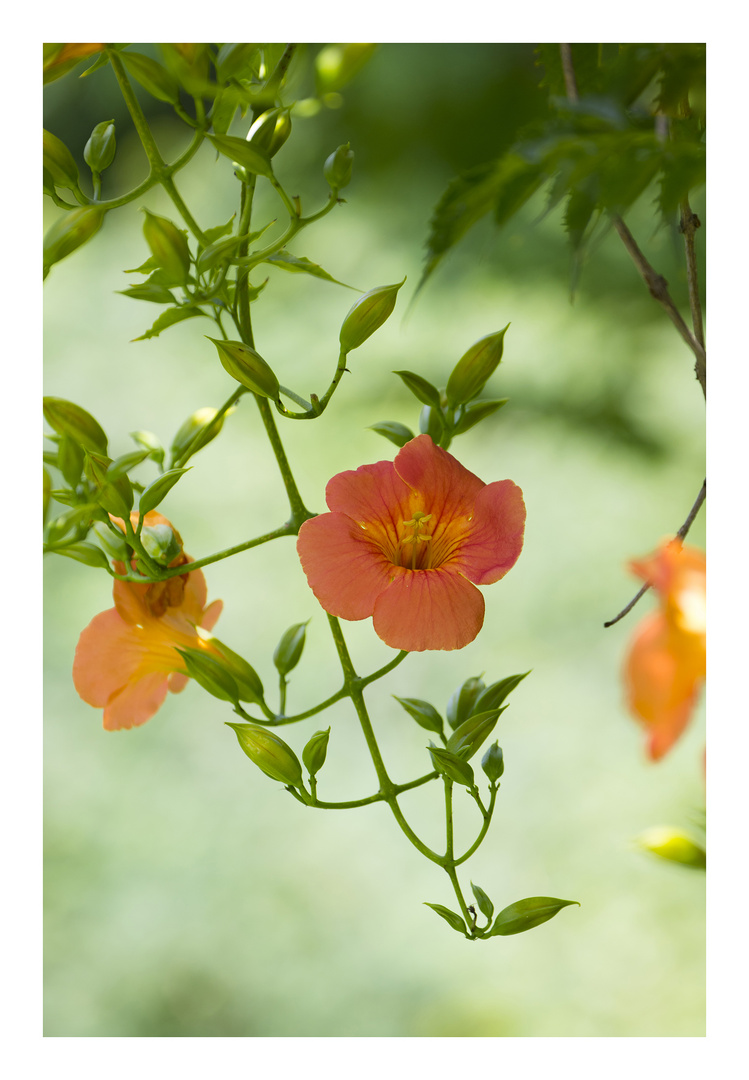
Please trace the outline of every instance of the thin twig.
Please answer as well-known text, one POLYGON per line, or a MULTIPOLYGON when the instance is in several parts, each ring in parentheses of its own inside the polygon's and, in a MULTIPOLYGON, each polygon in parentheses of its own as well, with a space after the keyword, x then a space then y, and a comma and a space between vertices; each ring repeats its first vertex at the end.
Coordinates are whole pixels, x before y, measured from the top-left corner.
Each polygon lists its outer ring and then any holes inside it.
MULTIPOLYGON (((706 498, 706 479, 703 484, 700 492, 687 518, 676 534, 676 539, 683 540, 688 532, 706 498)), ((650 587, 650 583, 646 583, 638 592, 635 596, 619 614, 614 618, 604 623, 604 627, 607 628, 615 624, 628 614, 650 587)))
MULTIPOLYGON (((687 268, 687 278, 692 321, 695 337, 704 350, 705 344, 702 310, 700 300, 694 238, 696 231, 701 225, 700 219, 691 209, 688 198, 685 198, 681 205, 681 216, 680 227, 685 239, 685 248, 687 268)), ((700 373, 700 359, 698 356, 696 370, 697 376, 702 385, 705 386, 705 376, 704 357, 702 361, 702 373, 700 373)))
POLYGON ((571 44, 560 44, 560 50, 561 60, 566 92, 567 96, 570 101, 577 102, 579 97, 577 87, 572 59, 571 44))

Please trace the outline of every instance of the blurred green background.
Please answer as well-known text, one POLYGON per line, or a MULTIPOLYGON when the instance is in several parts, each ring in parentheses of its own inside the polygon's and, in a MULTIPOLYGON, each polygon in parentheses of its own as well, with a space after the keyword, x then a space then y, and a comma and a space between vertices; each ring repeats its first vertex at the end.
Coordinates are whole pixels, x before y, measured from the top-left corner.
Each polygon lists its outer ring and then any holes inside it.
MULTIPOLYGON (((644 288, 615 235, 599 245, 570 304, 568 255, 558 214, 541 219, 542 197, 500 233, 487 220, 474 229, 435 274, 405 318, 417 282, 431 210, 455 172, 497 155, 541 105, 531 45, 383 45, 333 108, 295 121, 293 137, 276 158, 278 176, 311 212, 327 197, 321 163, 337 145, 350 140, 357 162, 345 205, 297 238, 291 249, 361 290, 409 277, 393 318, 355 354, 331 409, 316 423, 279 423, 305 502, 319 512, 330 475, 396 453, 367 426, 385 418, 417 426, 418 407, 391 370, 408 367, 441 385, 468 345, 510 322, 503 363, 486 389, 511 401, 495 418, 456 440, 450 450, 486 482, 509 477, 524 489, 529 519, 522 558, 504 581, 485 590, 487 621, 477 640, 461 652, 414 655, 369 693, 372 715, 391 774, 403 781, 428 769, 425 736, 389 695, 425 697, 440 708, 466 677, 485 672, 486 682, 532 668, 496 729, 507 765, 490 836, 463 870, 502 907, 524 896, 548 894, 582 902, 531 933, 469 945, 421 902, 454 903, 447 878, 412 849, 382 805, 344 812, 306 811, 244 757, 224 723, 231 711, 192 684, 142 729, 111 735, 73 689, 70 671, 78 633, 112 598, 107 576, 61 558, 46 558, 46 1036, 699 1036, 704 1034, 704 876, 637 851, 632 837, 655 823, 688 827, 704 803, 702 706, 680 744, 657 766, 645 762, 643 736, 622 706, 620 668, 628 640, 653 598, 611 630, 601 628, 637 591, 625 561, 648 552, 683 521, 704 479, 704 406, 689 352, 644 288)), ((167 444, 187 414, 224 401, 233 388, 205 337, 212 324, 191 320, 155 340, 135 343, 160 310, 118 295, 147 254, 138 204, 109 214, 100 236, 52 270, 45 286, 46 392, 79 402, 102 422, 115 455, 133 448, 128 432, 150 428, 167 444)), ((216 632, 273 686, 272 649, 287 625, 310 618, 307 649, 290 687, 290 708, 302 710, 339 688, 338 667, 324 614, 308 589, 290 541, 278 541, 207 568, 208 596, 226 601, 216 632)), ((245 400, 162 506, 196 558, 280 525, 288 508, 253 402, 245 400)), ((257 346, 285 383, 303 394, 324 389, 336 362, 338 328, 355 295, 334 285, 269 269, 270 283, 253 309, 257 346)), ((298 752, 314 730, 333 724, 321 798, 356 798, 376 789, 374 773, 352 710, 341 704, 284 733, 298 752)), ((106 69, 83 81, 70 74, 45 90, 45 126, 68 142, 78 158, 94 123, 123 115, 112 73, 106 69)), ((204 148, 176 183, 203 228, 225 221, 237 209, 238 185, 227 162, 204 148)), ((647 193, 626 220, 685 310, 680 238, 657 226, 647 193)), ((403 810, 428 841, 441 842, 442 796, 432 784, 402 798, 403 810)), ((367 622, 343 625, 359 671, 372 671, 392 657, 367 622)), ((122 118, 114 195, 145 173, 122 118)), ((152 101, 152 125, 167 156, 186 143, 184 132, 152 101)), ((165 195, 151 190, 141 204, 178 221, 165 195)), ((471 803, 457 795, 465 837, 477 826, 471 803)), ((310 93, 311 45, 292 93, 310 93)), ((269 197, 258 211, 276 217, 281 208, 269 197)), ((702 515, 689 539, 704 546, 702 515)), ((45 225, 59 213, 47 204, 45 225)))

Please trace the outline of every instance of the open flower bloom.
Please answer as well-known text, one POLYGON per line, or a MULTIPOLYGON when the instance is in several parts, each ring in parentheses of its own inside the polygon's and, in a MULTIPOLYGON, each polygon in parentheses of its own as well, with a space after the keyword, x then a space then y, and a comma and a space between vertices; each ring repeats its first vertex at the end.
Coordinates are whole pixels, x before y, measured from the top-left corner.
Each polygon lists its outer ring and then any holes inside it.
MULTIPOLYGON (((115 580, 113 591, 115 607, 97 615, 80 636, 74 659, 73 678, 78 694, 90 705, 104 708, 104 727, 108 730, 128 728, 145 723, 162 704, 168 690, 179 692, 187 683, 184 663, 176 648, 210 648, 210 644, 198 632, 197 628, 212 629, 222 610, 222 601, 215 601, 206 607, 207 589, 202 571, 196 570, 152 585, 145 585, 115 580)), ((147 525, 170 524, 164 517, 152 510, 143 518, 147 525)), ((170 566, 183 565, 191 560, 182 553, 170 566)), ((117 571, 124 574, 124 564, 115 564, 117 571)), ((134 528, 139 518, 135 512, 131 517, 134 528)))
POLYGON ((297 549, 310 586, 326 612, 350 621, 373 617, 374 631, 392 648, 410 651, 461 649, 476 637, 484 620, 484 598, 476 587, 500 580, 516 562, 522 550, 525 512, 521 489, 509 480, 485 484, 424 434, 412 439, 397 453, 394 462, 382 461, 338 474, 327 484, 326 499, 330 512, 305 521, 300 530, 297 549))
POLYGON ((706 598, 706 565, 704 553, 675 540, 663 543, 652 556, 631 562, 630 568, 656 589, 661 609, 642 620, 637 629, 626 660, 624 675, 629 708, 648 731, 648 753, 652 760, 659 760, 681 735, 692 713, 706 670, 705 618, 706 598))

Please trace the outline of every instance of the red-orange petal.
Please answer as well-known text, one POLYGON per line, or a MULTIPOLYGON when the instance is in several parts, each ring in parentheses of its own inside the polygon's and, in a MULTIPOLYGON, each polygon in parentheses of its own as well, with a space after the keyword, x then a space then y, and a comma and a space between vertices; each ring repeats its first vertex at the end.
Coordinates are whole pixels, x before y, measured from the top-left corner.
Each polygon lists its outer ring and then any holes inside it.
POLYGON ((462 545, 455 563, 457 568, 476 584, 491 584, 501 579, 515 565, 523 546, 526 512, 521 489, 510 480, 504 480, 485 485, 476 497, 471 530, 462 545))
POLYGON ((326 486, 326 500, 329 510, 345 514, 361 524, 380 522, 386 527, 395 528, 399 521, 410 518, 409 488, 397 475, 392 463, 381 461, 343 472, 333 477, 326 486))
POLYGON ((435 445, 429 435, 422 434, 406 444, 396 456, 393 464, 397 474, 412 490, 424 496, 427 512, 434 514, 436 521, 448 521, 472 515, 476 497, 485 486, 480 479, 468 470, 450 454, 435 445))
POLYGON ((361 526, 344 513, 325 513, 303 523, 297 541, 297 551, 311 589, 325 610, 331 614, 352 621, 361 620, 372 615, 376 599, 387 586, 396 568, 391 565, 375 543, 369 540, 361 526))
POLYGON ((687 724, 693 710, 701 680, 696 672, 682 662, 673 642, 666 619, 660 612, 655 612, 642 621, 637 630, 625 662, 624 678, 629 708, 649 732, 648 752, 653 761, 661 758, 679 738, 687 724))
POLYGON ((402 568, 394 568, 396 577, 375 601, 373 624, 375 631, 384 642, 394 649, 412 651, 461 649, 475 639, 483 624, 485 604, 482 594, 464 577, 448 568, 412 571, 402 568))

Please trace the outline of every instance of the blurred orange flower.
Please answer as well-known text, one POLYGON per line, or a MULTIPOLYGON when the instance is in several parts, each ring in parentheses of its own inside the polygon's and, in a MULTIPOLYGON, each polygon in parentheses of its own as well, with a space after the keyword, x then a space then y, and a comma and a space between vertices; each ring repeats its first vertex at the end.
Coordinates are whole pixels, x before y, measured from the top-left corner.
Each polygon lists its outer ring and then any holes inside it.
POLYGON ((348 620, 359 620, 372 616, 375 633, 392 648, 411 651, 460 649, 475 639, 484 621, 484 598, 475 586, 496 583, 515 565, 523 546, 525 510, 521 489, 508 479, 486 485, 424 433, 408 442, 396 455, 394 462, 382 461, 335 475, 327 485, 326 500, 331 511, 306 521, 300 529, 297 548, 309 585, 326 612, 348 620))
POLYGON ((684 730, 692 713, 706 671, 706 562, 704 553, 692 547, 685 548, 679 539, 662 544, 652 556, 630 562, 630 569, 657 590, 661 609, 642 620, 635 634, 625 664, 624 678, 629 709, 648 731, 647 752, 651 759, 658 760, 668 751, 684 730))
MULTIPOLYGON (((204 576, 199 569, 161 582, 145 585, 116 580, 113 587, 114 607, 96 616, 80 636, 74 659, 73 680, 80 697, 92 706, 104 708, 103 722, 106 730, 129 728, 145 723, 161 706, 168 691, 179 692, 187 683, 184 663, 176 648, 210 649, 210 642, 198 634, 198 627, 211 631, 221 612, 224 603, 218 599, 206 607, 207 590, 204 576)), ((172 525, 161 515, 153 510, 144 516, 144 525, 172 525)), ((171 567, 184 565, 191 560, 183 552, 171 563, 171 567)), ((115 563, 116 572, 125 573, 125 564, 115 563)), ((133 528, 138 524, 138 513, 130 515, 133 528)), ((180 536, 173 530, 180 547, 180 536)), ((113 519, 122 528, 123 522, 113 519)))

